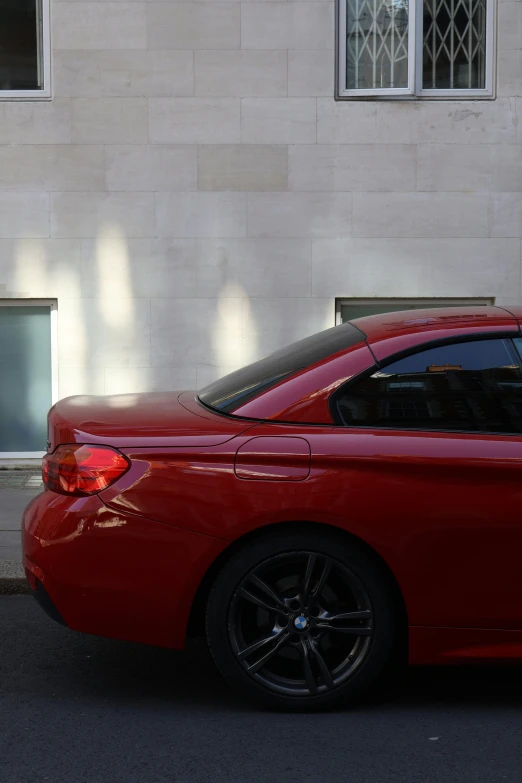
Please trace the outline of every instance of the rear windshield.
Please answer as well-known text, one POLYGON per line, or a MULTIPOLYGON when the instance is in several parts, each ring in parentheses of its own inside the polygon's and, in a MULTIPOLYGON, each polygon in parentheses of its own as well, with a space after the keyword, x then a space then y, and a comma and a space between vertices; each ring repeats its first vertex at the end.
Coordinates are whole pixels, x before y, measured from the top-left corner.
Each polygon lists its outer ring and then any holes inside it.
POLYGON ((366 335, 350 323, 345 323, 314 335, 292 344, 255 363, 232 373, 204 388, 199 395, 200 401, 210 407, 229 413, 278 383, 283 379, 330 356, 364 340, 366 335))

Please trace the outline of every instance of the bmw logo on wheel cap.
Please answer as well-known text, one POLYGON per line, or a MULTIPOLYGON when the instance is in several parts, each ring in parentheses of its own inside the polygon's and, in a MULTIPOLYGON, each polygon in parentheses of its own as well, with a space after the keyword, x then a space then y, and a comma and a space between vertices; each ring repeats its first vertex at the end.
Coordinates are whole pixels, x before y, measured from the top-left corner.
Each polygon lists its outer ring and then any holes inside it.
POLYGON ((295 618, 294 623, 295 627, 299 630, 305 630, 308 624, 307 618, 302 615, 299 615, 299 616, 295 618))

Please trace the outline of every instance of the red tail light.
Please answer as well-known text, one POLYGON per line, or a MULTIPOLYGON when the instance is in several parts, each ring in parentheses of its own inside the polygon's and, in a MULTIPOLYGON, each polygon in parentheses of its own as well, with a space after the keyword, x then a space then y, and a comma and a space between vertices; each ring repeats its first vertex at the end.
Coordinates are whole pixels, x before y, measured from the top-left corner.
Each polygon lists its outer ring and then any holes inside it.
POLYGON ((112 484, 129 469, 130 463, 126 457, 116 450, 107 446, 81 445, 61 445, 51 454, 44 455, 42 469, 43 482, 47 488, 61 494, 83 496, 98 493, 112 484))

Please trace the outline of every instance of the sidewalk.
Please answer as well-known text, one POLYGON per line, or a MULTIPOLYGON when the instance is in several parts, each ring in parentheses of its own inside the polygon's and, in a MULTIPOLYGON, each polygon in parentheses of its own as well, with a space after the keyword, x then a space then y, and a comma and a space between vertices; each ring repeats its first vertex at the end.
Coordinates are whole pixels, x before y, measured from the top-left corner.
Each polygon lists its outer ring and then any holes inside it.
POLYGON ((20 580, 24 578, 24 573, 21 563, 21 553, 20 534, 22 513, 26 506, 42 489, 41 474, 35 469, 26 471, 16 470, 0 470, 0 593, 12 592, 11 588, 20 587, 20 580))

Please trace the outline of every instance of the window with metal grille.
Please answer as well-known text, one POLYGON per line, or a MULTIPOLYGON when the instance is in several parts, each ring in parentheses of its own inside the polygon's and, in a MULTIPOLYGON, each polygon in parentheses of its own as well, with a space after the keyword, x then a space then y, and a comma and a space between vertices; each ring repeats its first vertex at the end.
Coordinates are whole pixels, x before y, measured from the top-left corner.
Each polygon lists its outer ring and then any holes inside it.
POLYGON ((49 0, 0 0, 0 100, 8 98, 50 98, 50 35, 49 0))
POLYGON ((490 97, 493 93, 494 0, 339 0, 339 54, 338 97, 392 96, 408 96, 440 98, 457 97, 490 97))

